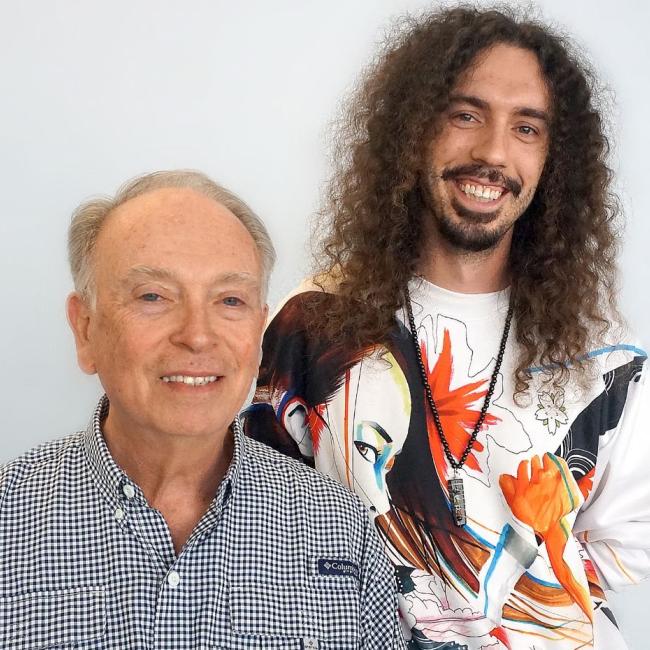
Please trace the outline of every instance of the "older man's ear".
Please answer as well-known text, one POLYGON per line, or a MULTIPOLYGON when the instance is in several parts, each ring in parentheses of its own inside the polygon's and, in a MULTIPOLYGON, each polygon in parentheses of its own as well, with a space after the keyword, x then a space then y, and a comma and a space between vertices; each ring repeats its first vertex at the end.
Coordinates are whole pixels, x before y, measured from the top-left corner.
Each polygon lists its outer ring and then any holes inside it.
POLYGON ((92 313, 86 302, 78 292, 73 292, 68 297, 66 303, 66 310, 68 322, 74 334, 78 364, 81 370, 87 374, 95 374, 97 370, 96 368, 92 346, 89 337, 89 330, 91 317, 92 313))

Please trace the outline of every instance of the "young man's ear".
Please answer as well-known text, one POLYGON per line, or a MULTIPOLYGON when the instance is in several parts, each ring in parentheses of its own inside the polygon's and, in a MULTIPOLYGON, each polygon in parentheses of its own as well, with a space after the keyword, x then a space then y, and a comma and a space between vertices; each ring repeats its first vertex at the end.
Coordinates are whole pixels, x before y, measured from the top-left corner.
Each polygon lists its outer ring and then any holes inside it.
POLYGON ((82 371, 87 374, 96 374, 96 368, 92 346, 89 339, 89 329, 92 312, 88 306, 86 300, 77 292, 73 292, 68 297, 66 304, 66 310, 68 322, 74 334, 78 364, 82 371))

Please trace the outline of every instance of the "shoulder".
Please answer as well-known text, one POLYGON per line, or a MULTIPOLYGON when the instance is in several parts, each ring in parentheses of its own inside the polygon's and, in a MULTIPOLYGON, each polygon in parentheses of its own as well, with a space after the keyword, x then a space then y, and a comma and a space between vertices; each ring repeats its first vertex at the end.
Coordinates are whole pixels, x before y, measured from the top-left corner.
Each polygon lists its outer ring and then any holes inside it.
POLYGON ((604 334, 593 338, 586 356, 596 362, 600 372, 607 382, 607 376, 613 373, 620 374, 623 369, 629 370, 630 379, 637 377, 642 372, 647 375, 648 359, 648 349, 639 339, 627 324, 613 319, 604 334))
POLYGON ((366 510, 360 499, 343 485, 313 469, 303 462, 283 455, 265 444, 245 436, 246 461, 258 479, 280 502, 284 501, 307 500, 310 510, 319 509, 329 510, 331 518, 336 518, 341 511, 350 511, 354 516, 361 515, 367 519, 366 510))
POLYGON ((10 499, 28 500, 37 499, 39 493, 50 490, 54 482, 61 477, 61 471, 62 465, 69 464, 71 469, 76 465, 76 457, 81 448, 82 431, 63 438, 45 443, 30 450, 8 463, 0 466, 0 512, 10 499))
POLYGON ((336 296, 335 287, 332 282, 328 282, 320 278, 309 277, 302 280, 300 284, 281 299, 276 306, 271 316, 271 322, 276 321, 279 315, 281 317, 288 312, 295 313, 297 308, 303 312, 305 307, 321 305, 333 302, 336 296))
POLYGON ((295 380, 289 383, 295 384, 297 372, 302 372, 304 364, 311 365, 320 360, 323 355, 337 357, 345 351, 344 356, 358 351, 347 349, 347 345, 323 331, 320 325, 324 316, 329 312, 339 296, 319 288, 312 279, 304 282, 280 303, 266 329, 263 341, 264 354, 258 380, 258 385, 263 385, 271 380, 270 374, 276 377, 291 375, 295 380))

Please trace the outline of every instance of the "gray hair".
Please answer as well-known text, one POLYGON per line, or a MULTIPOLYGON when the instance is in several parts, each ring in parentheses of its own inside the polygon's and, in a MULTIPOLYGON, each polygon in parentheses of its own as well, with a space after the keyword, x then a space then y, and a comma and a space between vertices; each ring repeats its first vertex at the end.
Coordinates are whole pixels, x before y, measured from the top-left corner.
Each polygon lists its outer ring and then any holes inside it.
POLYGON ((79 206, 73 214, 68 233, 68 256, 75 289, 86 300, 94 303, 95 291, 93 268, 93 260, 97 238, 102 225, 109 214, 125 202, 156 189, 173 188, 191 189, 223 205, 237 217, 250 234, 256 245, 260 258, 262 270, 262 298, 266 300, 270 276, 276 257, 274 247, 267 230, 262 221, 248 205, 235 194, 213 181, 203 173, 191 170, 172 170, 155 172, 137 177, 127 182, 119 189, 114 197, 101 197, 86 202, 79 206))

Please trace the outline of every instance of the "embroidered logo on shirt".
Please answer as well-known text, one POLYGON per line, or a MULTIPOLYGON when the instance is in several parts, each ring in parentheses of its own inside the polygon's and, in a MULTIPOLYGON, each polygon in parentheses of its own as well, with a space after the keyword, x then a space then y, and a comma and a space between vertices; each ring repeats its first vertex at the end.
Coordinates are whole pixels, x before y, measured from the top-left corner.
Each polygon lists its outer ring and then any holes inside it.
POLYGON ((351 576, 359 580, 359 567, 351 561, 336 559, 318 559, 317 571, 318 575, 333 576, 351 576))
POLYGON ((302 638, 301 641, 301 650, 318 650, 320 647, 319 640, 314 638, 302 638))

